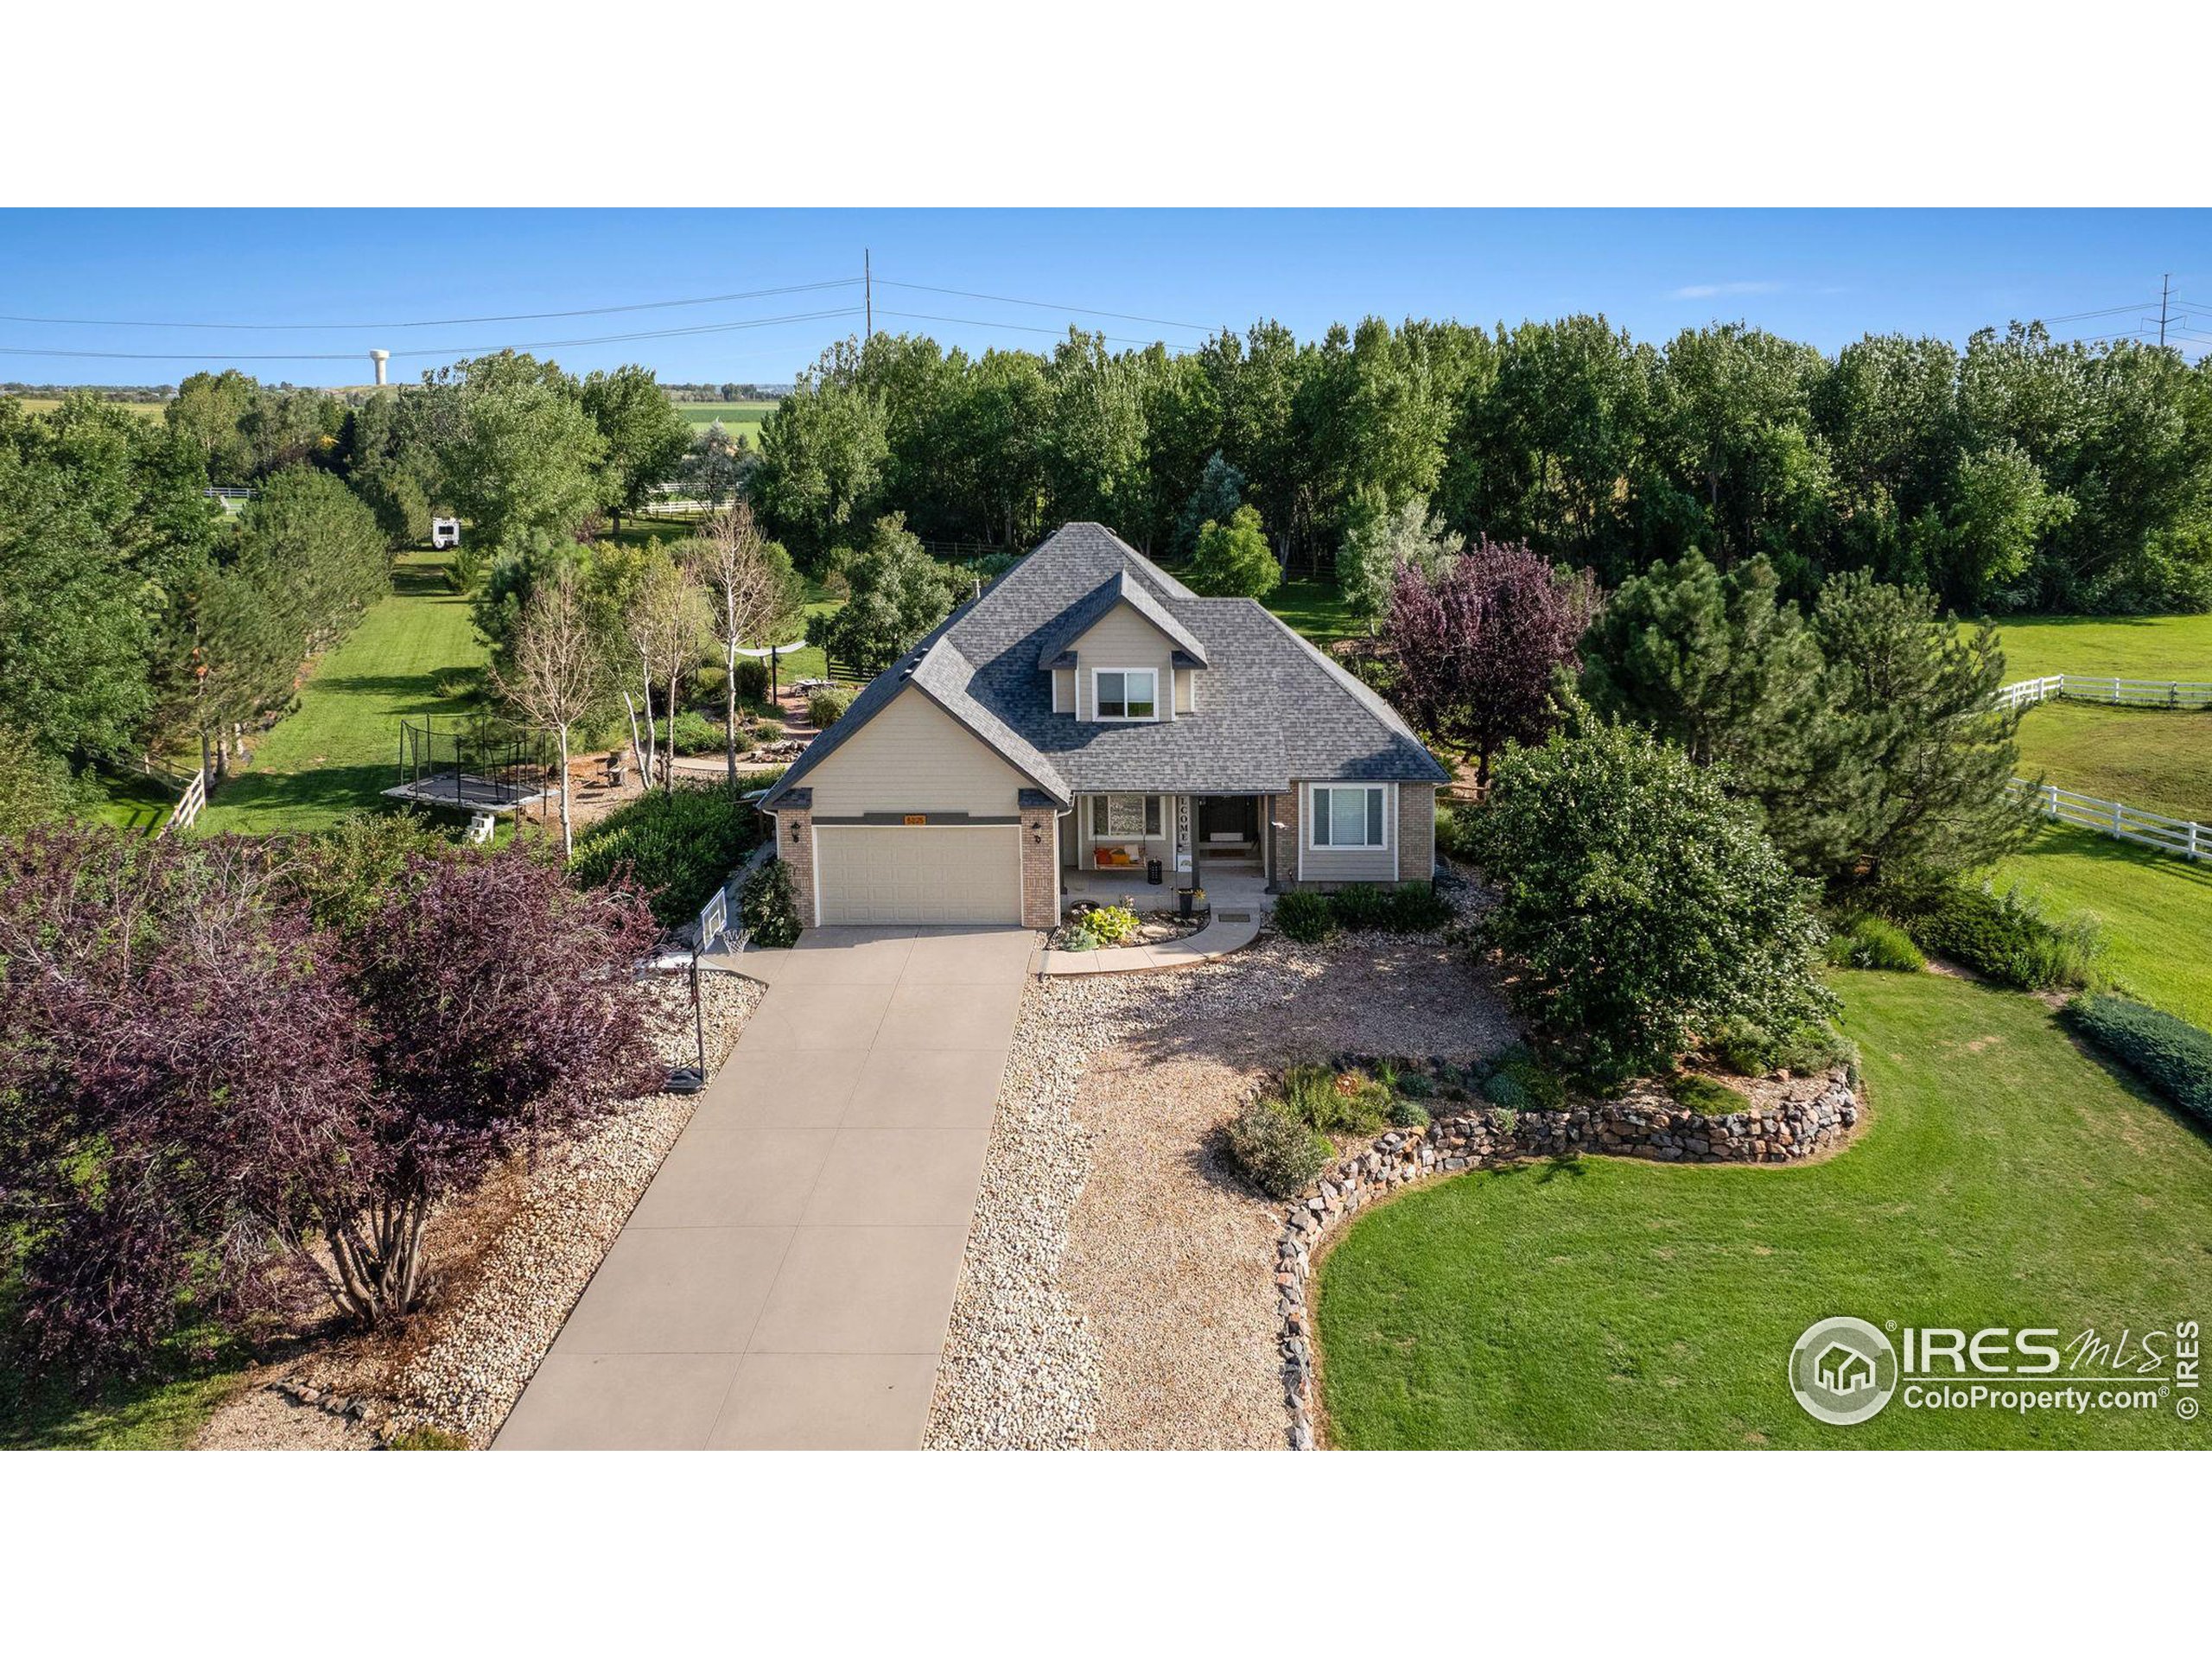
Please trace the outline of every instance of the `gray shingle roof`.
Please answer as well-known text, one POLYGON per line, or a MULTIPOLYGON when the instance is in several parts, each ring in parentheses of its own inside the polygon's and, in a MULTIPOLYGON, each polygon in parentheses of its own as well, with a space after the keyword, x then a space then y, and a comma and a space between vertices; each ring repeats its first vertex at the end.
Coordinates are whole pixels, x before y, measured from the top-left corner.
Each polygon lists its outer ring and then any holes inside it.
POLYGON ((841 721, 815 741, 762 804, 768 808, 912 680, 1059 802, 1089 791, 1282 792, 1296 779, 1444 783, 1448 777, 1385 700, 1252 600, 1200 598, 1096 523, 1065 524, 861 691, 841 721), (1154 722, 1083 722, 1052 709, 1049 663, 1125 594, 1188 655, 1203 656, 1195 713, 1154 722))

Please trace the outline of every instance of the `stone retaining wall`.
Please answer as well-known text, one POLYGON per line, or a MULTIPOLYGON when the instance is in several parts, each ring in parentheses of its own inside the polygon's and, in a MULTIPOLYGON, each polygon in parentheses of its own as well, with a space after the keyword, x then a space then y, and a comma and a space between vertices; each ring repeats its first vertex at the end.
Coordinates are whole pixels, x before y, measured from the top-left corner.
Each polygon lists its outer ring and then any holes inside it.
POLYGON ((1796 1162, 1840 1147, 1853 1135, 1864 1113, 1846 1071, 1840 1069, 1783 1083, 1772 1100, 1747 1103, 1745 1112, 1713 1116, 1683 1109, 1668 1095, 1646 1089, 1598 1104, 1514 1115, 1485 1107, 1438 1119, 1427 1128, 1389 1131, 1366 1149, 1340 1160, 1287 1208, 1276 1261, 1277 1317, 1291 1446, 1302 1451, 1315 1446, 1315 1400, 1310 1294, 1314 1262, 1322 1243, 1355 1214, 1396 1189, 1437 1176, 1544 1158, 1586 1153, 1700 1164, 1796 1162))

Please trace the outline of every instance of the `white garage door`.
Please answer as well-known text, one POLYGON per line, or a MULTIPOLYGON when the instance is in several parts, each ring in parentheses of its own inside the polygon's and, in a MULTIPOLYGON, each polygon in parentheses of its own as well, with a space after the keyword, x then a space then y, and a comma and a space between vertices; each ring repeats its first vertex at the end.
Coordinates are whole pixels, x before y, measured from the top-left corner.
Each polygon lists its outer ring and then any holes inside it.
POLYGON ((1019 830, 1015 825, 973 826, 817 827, 815 842, 822 924, 903 924, 1018 923, 1020 911, 1019 830))

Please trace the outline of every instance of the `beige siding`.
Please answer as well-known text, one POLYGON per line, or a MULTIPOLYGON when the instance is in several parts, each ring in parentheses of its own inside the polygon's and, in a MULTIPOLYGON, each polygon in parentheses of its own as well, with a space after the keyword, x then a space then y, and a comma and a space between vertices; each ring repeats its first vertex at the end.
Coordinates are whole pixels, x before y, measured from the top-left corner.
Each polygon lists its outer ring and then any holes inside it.
POLYGON ((1124 604, 1117 606, 1078 639, 1074 648, 1078 658, 1078 719, 1095 720, 1095 673, 1101 669, 1151 668, 1156 671, 1160 696, 1167 696, 1173 683, 1172 643, 1132 607, 1124 604))
POLYGON ((1342 851, 1310 845, 1314 818, 1312 782, 1300 785, 1297 880, 1315 882, 1351 881, 1389 881, 1398 879, 1399 838, 1397 785, 1382 785, 1385 844, 1382 849, 1342 851))
POLYGON ((1175 690, 1175 712, 1179 715, 1195 712, 1194 698, 1196 677, 1195 671, 1178 668, 1174 672, 1175 690))
POLYGON ((1052 709, 1055 713, 1073 713, 1075 706, 1075 690, 1076 671, 1071 669, 1053 670, 1053 694, 1052 709))
POLYGON ((1096 870, 1095 854, 1100 846, 1127 848, 1141 860, 1160 859, 1173 870, 1177 796, 1160 796, 1160 832, 1155 836, 1119 835, 1096 836, 1091 832, 1094 795, 1078 795, 1072 821, 1075 830, 1070 848, 1071 868, 1085 870, 1096 870))
POLYGON ((919 690, 910 686, 815 768, 804 780, 813 789, 813 817, 855 817, 869 812, 964 812, 977 816, 1014 816, 1025 780, 1020 773, 919 690))

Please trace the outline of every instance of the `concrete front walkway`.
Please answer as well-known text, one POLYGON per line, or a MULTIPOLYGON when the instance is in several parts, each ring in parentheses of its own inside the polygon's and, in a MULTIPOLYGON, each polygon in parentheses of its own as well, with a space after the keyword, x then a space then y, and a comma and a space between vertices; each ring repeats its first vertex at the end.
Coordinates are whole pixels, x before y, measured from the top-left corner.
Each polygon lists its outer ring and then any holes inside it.
POLYGON ((499 1448, 891 1448, 919 1446, 1034 934, 1024 929, 846 928, 812 930, 792 951, 747 951, 736 963, 770 988, 497 1438, 499 1448))
POLYGON ((1032 971, 1045 976, 1055 976, 1147 971, 1190 966, 1224 957, 1250 944, 1258 933, 1266 912, 1257 909, 1224 913, 1218 909, 1207 925, 1183 938, 1147 945, 1110 947, 1084 952, 1041 948, 1032 960, 1032 971))

